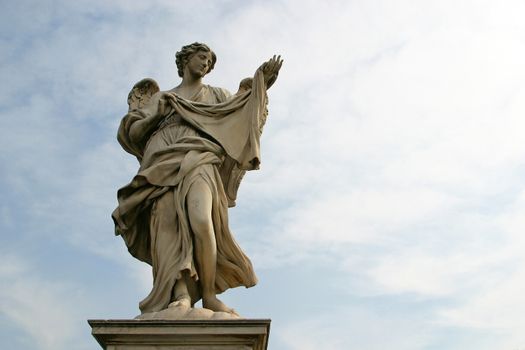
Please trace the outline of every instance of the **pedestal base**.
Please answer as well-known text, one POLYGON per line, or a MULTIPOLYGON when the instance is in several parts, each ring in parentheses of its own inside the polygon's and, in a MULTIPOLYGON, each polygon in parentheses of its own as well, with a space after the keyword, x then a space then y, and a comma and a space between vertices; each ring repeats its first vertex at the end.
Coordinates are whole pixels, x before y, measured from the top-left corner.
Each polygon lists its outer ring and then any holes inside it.
POLYGON ((271 320, 265 319, 238 319, 234 320, 87 320, 92 328, 92 334, 104 350, 203 350, 207 349, 214 350, 266 350, 267 346, 271 320))

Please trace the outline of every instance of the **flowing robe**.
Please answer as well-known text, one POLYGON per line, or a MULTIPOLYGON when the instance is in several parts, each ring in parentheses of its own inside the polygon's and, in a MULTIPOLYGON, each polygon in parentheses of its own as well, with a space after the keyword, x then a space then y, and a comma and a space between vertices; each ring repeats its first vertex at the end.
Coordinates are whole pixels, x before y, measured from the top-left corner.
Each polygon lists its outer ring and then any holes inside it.
POLYGON ((262 73, 257 71, 250 91, 232 97, 223 89, 203 85, 200 91, 188 101, 172 93, 163 95, 169 104, 158 127, 138 140, 130 138, 130 130, 133 124, 141 119, 159 116, 159 93, 153 96, 143 108, 130 111, 122 120, 118 133, 118 140, 125 150, 139 158, 140 170, 130 183, 118 191, 118 206, 112 214, 117 234, 122 236, 131 254, 138 259, 151 265, 153 273, 153 287, 151 292, 140 304, 141 313, 159 311, 166 308, 170 301, 173 288, 177 279, 185 277, 193 304, 201 298, 199 280, 194 256, 193 233, 189 222, 185 199, 191 186, 197 179, 203 179, 209 186, 213 197, 212 218, 217 247, 217 266, 215 282, 215 291, 220 293, 229 288, 240 286, 252 287, 257 281, 251 262, 235 241, 228 227, 228 206, 234 206, 238 187, 245 170, 257 169, 259 165, 259 137, 265 117, 266 89, 262 73))

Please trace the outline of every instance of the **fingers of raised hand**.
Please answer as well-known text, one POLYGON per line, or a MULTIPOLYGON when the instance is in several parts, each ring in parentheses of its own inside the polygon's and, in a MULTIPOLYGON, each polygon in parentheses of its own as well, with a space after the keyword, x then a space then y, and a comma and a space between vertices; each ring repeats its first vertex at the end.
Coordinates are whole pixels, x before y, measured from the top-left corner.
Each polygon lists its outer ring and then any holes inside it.
POLYGON ((273 73, 277 73, 280 69, 282 65, 283 60, 282 60, 280 55, 274 55, 270 61, 272 62, 271 68, 272 72, 273 73))
POLYGON ((282 65, 283 61, 283 60, 280 55, 279 55, 277 59, 277 71, 279 71, 282 65))
POLYGON ((273 55, 270 59, 262 64, 259 69, 260 69, 267 78, 268 79, 277 75, 282 65, 283 61, 280 55, 273 55))
POLYGON ((272 64, 271 60, 268 61, 262 64, 262 70, 265 75, 270 74, 272 71, 272 64))

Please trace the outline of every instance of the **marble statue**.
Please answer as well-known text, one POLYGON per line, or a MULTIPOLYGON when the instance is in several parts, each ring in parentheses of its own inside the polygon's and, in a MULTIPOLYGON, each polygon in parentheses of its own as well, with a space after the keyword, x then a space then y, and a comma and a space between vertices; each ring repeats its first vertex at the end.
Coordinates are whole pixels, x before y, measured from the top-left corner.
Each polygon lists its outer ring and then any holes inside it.
POLYGON ((238 317, 235 311, 218 299, 217 295, 230 288, 241 286, 252 287, 257 281, 251 262, 233 238, 228 222, 228 207, 234 206, 239 185, 245 172, 259 168, 260 159, 259 140, 267 113, 267 89, 275 82, 283 61, 279 56, 274 56, 258 68, 252 78, 243 79, 236 94, 232 95, 225 89, 203 84, 202 80, 215 66, 217 55, 206 45, 199 42, 184 46, 176 55, 178 74, 183 80, 171 90, 161 91, 154 79, 144 79, 136 84, 128 95, 129 110, 121 122, 117 137, 124 150, 135 156, 141 165, 131 182, 118 191, 118 206, 112 214, 116 229, 116 235, 122 236, 130 253, 136 258, 151 265, 153 274, 153 287, 150 293, 139 305, 142 314, 137 318, 177 318, 200 317, 219 318, 238 317), (202 299, 203 309, 199 312, 195 311, 194 304, 202 299))

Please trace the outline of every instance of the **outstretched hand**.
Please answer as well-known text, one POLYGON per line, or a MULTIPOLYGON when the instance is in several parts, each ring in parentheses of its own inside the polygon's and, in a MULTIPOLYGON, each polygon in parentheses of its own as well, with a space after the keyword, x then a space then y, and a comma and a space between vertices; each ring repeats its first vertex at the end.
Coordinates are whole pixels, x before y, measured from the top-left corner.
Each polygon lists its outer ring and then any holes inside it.
POLYGON ((259 68, 263 72, 265 82, 268 89, 276 81, 278 74, 283 62, 280 55, 278 56, 274 55, 271 59, 263 63, 259 68))

